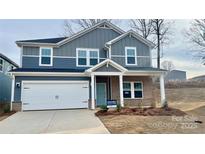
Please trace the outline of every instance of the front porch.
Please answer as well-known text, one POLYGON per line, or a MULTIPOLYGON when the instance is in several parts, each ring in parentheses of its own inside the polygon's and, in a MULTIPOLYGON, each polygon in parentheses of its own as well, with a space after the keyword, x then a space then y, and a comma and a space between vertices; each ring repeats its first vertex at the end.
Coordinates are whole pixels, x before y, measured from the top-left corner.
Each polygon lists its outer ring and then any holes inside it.
POLYGON ((94 109, 98 106, 105 104, 106 106, 108 100, 115 100, 119 103, 121 107, 128 106, 140 106, 138 105, 147 106, 152 106, 155 101, 153 95, 153 77, 159 77, 160 81, 161 107, 166 105, 165 91, 164 84, 164 70, 156 69, 150 67, 145 69, 139 68, 135 70, 129 70, 109 59, 104 61, 91 68, 86 71, 91 77, 91 94, 90 109, 94 109))
POLYGON ((124 83, 123 98, 122 96, 123 101, 121 103, 120 96, 120 81, 119 76, 95 76, 94 79, 94 89, 95 93, 94 97, 95 107, 97 107, 101 105, 106 105, 107 100, 115 100, 123 106, 141 106, 139 105, 148 106, 152 106, 155 102, 152 89, 153 89, 152 77, 148 76, 123 76, 122 83, 124 83), (136 84, 140 83, 140 88, 136 89, 134 87, 133 88, 131 83, 136 83, 136 84), (128 86, 126 90, 125 89, 126 83, 128 86), (135 97, 135 93, 139 95, 135 97))

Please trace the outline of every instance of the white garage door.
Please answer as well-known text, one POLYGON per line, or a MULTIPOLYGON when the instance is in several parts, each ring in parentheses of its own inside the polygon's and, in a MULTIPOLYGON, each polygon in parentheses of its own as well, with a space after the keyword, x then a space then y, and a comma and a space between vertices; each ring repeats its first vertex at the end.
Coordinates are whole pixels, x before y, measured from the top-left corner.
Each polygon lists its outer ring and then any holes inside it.
POLYGON ((22 110, 36 110, 55 109, 59 109, 78 108, 88 108, 89 90, 89 82, 87 81, 23 81, 22 88, 22 110))

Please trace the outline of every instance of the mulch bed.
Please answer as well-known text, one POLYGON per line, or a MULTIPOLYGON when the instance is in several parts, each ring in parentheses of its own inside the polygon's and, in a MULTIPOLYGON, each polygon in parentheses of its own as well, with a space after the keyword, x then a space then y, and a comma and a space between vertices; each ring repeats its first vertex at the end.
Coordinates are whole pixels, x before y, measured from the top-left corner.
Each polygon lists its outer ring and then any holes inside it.
POLYGON ((142 109, 136 108, 124 108, 120 110, 122 111, 118 112, 117 110, 109 110, 106 112, 107 111, 103 111, 101 110, 96 112, 95 115, 98 116, 116 115, 130 115, 147 116, 182 116, 186 115, 186 113, 178 109, 167 107, 169 108, 146 108, 142 109))
POLYGON ((0 121, 1 121, 12 115, 16 113, 15 111, 10 111, 12 112, 5 113, 1 113, 0 116, 0 121))

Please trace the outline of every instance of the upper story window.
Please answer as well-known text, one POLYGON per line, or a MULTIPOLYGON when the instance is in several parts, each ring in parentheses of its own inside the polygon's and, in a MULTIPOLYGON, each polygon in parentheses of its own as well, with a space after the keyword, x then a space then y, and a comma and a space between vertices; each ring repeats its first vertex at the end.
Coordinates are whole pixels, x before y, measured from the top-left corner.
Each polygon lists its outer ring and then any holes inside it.
POLYGON ((0 72, 4 71, 3 70, 3 63, 4 63, 3 59, 0 59, 0 72))
POLYGON ((52 48, 42 47, 41 46, 40 50, 39 65, 42 66, 52 66, 53 58, 52 59, 53 53, 53 49, 52 48))
POLYGON ((141 81, 135 81, 133 82, 124 82, 123 85, 123 97, 126 98, 138 99, 143 98, 143 85, 141 81))
POLYGON ((77 57, 77 61, 76 59, 77 66, 83 66, 87 67, 97 65, 95 64, 99 63, 99 49, 87 49, 79 48, 76 50, 77 54, 76 52, 77 57))
POLYGON ((137 65, 137 56, 136 47, 125 47, 125 57, 126 65, 137 65))

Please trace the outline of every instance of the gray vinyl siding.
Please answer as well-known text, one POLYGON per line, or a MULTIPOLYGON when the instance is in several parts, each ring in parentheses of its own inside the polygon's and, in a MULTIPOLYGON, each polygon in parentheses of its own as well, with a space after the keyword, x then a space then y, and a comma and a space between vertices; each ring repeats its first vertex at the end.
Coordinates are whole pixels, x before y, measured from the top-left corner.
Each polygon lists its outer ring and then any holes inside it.
POLYGON ((101 58, 105 58, 107 57, 106 52, 104 49, 105 43, 120 35, 118 33, 110 29, 107 29, 99 28, 85 35, 81 36, 81 37, 70 42, 65 44, 58 48, 54 48, 54 56, 68 56, 75 57, 76 55, 76 48, 96 48, 100 50, 100 56, 101 58))
MULTIPOLYGON (((22 60, 22 64, 23 68, 36 68, 34 69, 41 68, 57 68, 61 69, 68 68, 66 69, 71 68, 76 68, 76 58, 53 58, 53 66, 39 66, 39 57, 23 57, 22 60)), ((87 67, 79 67, 77 68, 83 69, 87 69, 87 67)), ((100 62, 104 60, 106 59, 100 59, 100 62)))
POLYGON ((107 65, 105 65, 101 67, 94 71, 97 72, 119 72, 119 70, 110 65, 107 67, 107 65))
MULTIPOLYGON (((64 80, 68 81, 70 80, 81 81, 83 80, 90 81, 90 78, 88 77, 46 77, 34 76, 36 77, 28 76, 18 76, 16 77, 15 78, 15 83, 21 83, 21 85, 22 87, 22 81, 25 80, 27 81, 32 80, 37 80, 35 81, 43 80, 47 81, 52 80, 60 80, 58 81, 62 80, 60 81, 64 80)), ((21 101, 21 87, 20 88, 15 87, 14 94, 14 102, 18 102, 21 101)))
POLYGON ((11 87, 12 81, 11 77, 5 74, 1 73, 0 74, 0 103, 2 103, 9 102, 11 99, 11 87))
MULTIPOLYGON (((52 66, 55 67, 59 68, 59 63, 60 63, 61 63, 61 68, 67 68, 69 65, 69 68, 76 68, 76 48, 94 48, 99 49, 100 54, 99 55, 100 58, 107 58, 107 52, 105 49, 105 43, 111 40, 120 35, 118 33, 111 29, 97 28, 97 29, 90 32, 74 40, 63 45, 58 48, 54 47, 53 50, 53 56, 62 56, 66 59, 60 58, 57 60, 54 58, 54 63, 56 63, 52 66), (62 63, 58 61, 62 59, 62 63), (66 57, 71 57, 67 60, 66 57)), ((40 68, 39 63, 38 57, 33 57, 35 56, 39 56, 39 47, 23 47, 23 55, 27 55, 22 57, 22 67, 25 68, 31 68, 35 67, 36 68, 40 68), (31 55, 31 57, 27 56, 31 55)))
POLYGON ((3 69, 1 73, 0 71, 0 103, 3 102, 9 102, 11 99, 11 88, 12 80, 9 72, 7 71, 10 71, 12 65, 15 69, 15 66, 14 66, 10 63, 4 59, 2 58, 1 58, 3 61, 3 69))
POLYGON ((35 56, 39 56, 39 47, 30 47, 24 46, 23 49, 23 55, 30 55, 35 56))
POLYGON ((125 47, 136 47, 137 51, 137 61, 138 67, 150 67, 151 65, 150 57, 150 53, 149 46, 148 46, 142 42, 131 36, 126 36, 126 37, 113 44, 111 47, 111 52, 112 60, 113 60, 121 65, 125 67, 134 67, 132 66, 126 66, 125 59, 125 47))

